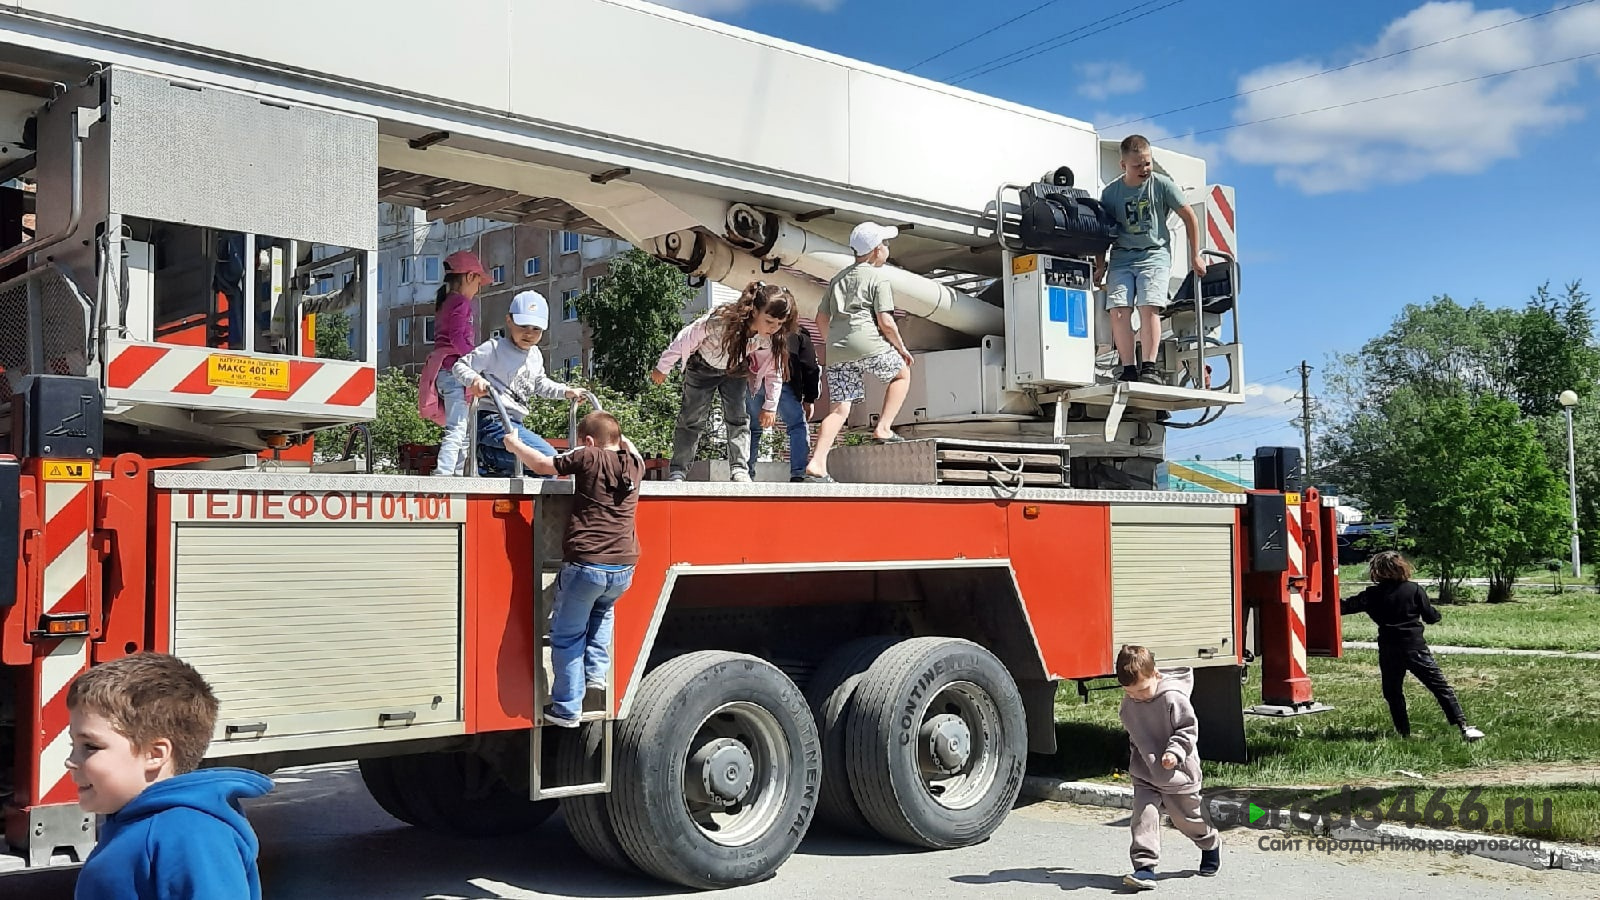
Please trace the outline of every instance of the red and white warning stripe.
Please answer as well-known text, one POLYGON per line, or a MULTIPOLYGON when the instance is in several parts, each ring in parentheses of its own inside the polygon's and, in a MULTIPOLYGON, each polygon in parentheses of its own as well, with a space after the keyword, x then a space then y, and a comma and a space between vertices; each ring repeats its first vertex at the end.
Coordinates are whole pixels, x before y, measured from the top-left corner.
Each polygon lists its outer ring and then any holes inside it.
POLYGON ((1206 203, 1207 219, 1206 226, 1207 248, 1221 251, 1237 257, 1234 196, 1234 191, 1232 187, 1214 184, 1209 190, 1206 203))
MULTIPOLYGON (((1305 602, 1301 588, 1292 584, 1289 590, 1291 653, 1293 665, 1292 678, 1303 678, 1308 675, 1307 632, 1305 602)), ((1288 576, 1292 579, 1304 575, 1304 531, 1302 523, 1302 508, 1297 495, 1290 495, 1286 515, 1288 562, 1288 576)))
MULTIPOLYGON (((71 750, 66 699, 68 685, 89 666, 88 636, 40 641, 35 647, 33 682, 37 687, 38 725, 35 735, 37 758, 36 783, 31 786, 35 805, 72 802, 77 798, 65 765, 71 750)), ((46 614, 88 613, 90 533, 92 518, 92 482, 45 482, 44 487, 44 561, 42 609, 46 614)))
POLYGON ((243 356, 207 348, 114 341, 109 346, 106 380, 107 398, 182 405, 185 400, 201 405, 239 405, 239 401, 263 401, 246 406, 265 409, 298 407, 323 409, 334 407, 372 412, 375 407, 376 374, 373 366, 357 362, 256 357, 273 362, 288 363, 288 391, 211 384, 207 360, 214 355, 243 356))

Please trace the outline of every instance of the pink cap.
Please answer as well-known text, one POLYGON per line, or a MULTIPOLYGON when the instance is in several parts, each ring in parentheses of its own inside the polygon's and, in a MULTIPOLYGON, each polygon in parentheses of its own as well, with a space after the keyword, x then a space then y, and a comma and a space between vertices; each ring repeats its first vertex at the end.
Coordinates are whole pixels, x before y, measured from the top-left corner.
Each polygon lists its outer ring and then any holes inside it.
POLYGON ((459 251, 448 256, 444 261, 444 267, 449 274, 477 274, 485 281, 491 280, 490 276, 476 255, 468 251, 459 251))

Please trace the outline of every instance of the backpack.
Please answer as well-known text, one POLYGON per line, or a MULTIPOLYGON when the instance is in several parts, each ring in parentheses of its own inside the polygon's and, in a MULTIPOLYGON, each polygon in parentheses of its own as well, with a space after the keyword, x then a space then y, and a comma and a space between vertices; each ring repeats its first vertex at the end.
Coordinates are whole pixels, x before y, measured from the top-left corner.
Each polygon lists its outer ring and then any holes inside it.
POLYGON ((1080 256, 1095 255, 1107 250, 1117 237, 1117 223, 1110 211, 1086 191, 1074 187, 1074 176, 1070 168, 1063 166, 1051 173, 1046 181, 1037 183, 1021 190, 1021 218, 1018 235, 1026 250, 1060 256, 1080 256))

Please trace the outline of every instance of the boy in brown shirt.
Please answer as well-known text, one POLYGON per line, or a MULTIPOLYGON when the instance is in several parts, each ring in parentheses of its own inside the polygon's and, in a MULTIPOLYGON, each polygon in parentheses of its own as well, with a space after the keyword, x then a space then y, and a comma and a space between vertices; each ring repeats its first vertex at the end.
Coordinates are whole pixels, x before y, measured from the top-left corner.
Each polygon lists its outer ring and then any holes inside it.
POLYGON ((628 589, 640 550, 634 520, 645 464, 632 443, 625 438, 615 417, 603 411, 587 415, 578 426, 579 446, 567 454, 550 457, 528 446, 513 432, 504 437, 505 446, 531 470, 543 475, 572 476, 575 482, 574 501, 563 544, 563 565, 557 578, 550 634, 553 677, 550 703, 541 711, 545 723, 568 728, 578 727, 586 687, 605 688, 616 601, 628 589))

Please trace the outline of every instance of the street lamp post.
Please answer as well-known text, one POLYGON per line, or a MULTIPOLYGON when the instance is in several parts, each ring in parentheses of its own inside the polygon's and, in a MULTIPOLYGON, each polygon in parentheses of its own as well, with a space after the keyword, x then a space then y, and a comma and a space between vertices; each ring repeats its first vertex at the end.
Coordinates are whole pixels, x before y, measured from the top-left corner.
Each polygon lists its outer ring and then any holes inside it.
POLYGON ((1564 409, 1567 421, 1569 489, 1571 509, 1571 557, 1572 573, 1574 578, 1581 578, 1581 565, 1575 469, 1573 411, 1579 399, 1575 391, 1567 390, 1560 393, 1559 400, 1564 409))

